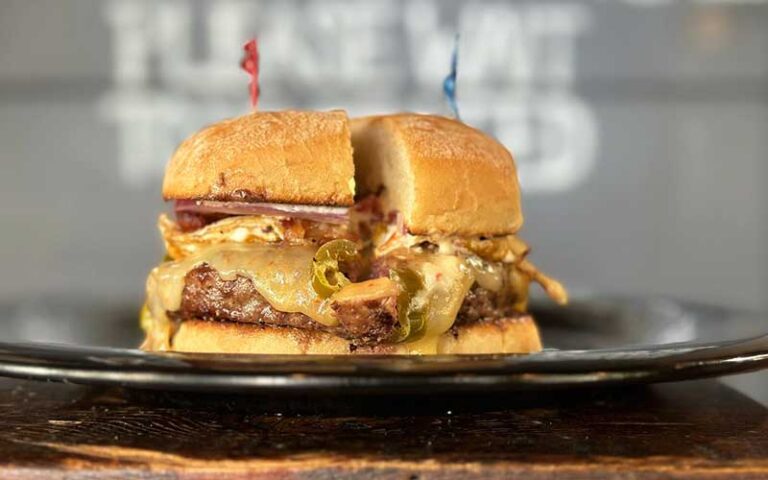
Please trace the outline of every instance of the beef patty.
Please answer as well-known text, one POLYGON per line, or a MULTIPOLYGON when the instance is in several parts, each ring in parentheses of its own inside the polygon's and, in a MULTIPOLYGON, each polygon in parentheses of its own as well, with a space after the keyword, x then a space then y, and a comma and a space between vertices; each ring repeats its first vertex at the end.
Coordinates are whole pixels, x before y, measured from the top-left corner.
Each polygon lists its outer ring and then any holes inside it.
MULTIPOLYGON (((271 306, 262 295, 257 292, 251 280, 243 276, 238 276, 231 280, 224 280, 216 270, 206 264, 202 264, 186 273, 180 308, 174 312, 168 312, 169 318, 179 322, 188 319, 199 319, 213 321, 236 322, 324 331, 347 340, 356 345, 366 345, 382 343, 392 337, 397 326, 397 298, 393 296, 365 300, 351 308, 347 303, 344 307, 332 305, 339 321, 336 326, 328 327, 301 313, 280 311, 271 306)), ((463 302, 456 319, 456 325, 521 316, 496 293, 482 288, 475 284, 463 302)))
POLYGON ((231 280, 222 279, 218 272, 207 264, 202 264, 187 272, 185 280, 180 309, 174 312, 168 312, 169 317, 177 321, 188 319, 198 319, 216 321, 229 321, 325 331, 360 345, 381 343, 392 336, 397 325, 397 300, 395 296, 362 301, 352 309, 348 304, 342 306, 331 305, 340 321, 336 326, 328 327, 301 313, 277 311, 255 288, 251 280, 243 276, 238 276, 231 280))

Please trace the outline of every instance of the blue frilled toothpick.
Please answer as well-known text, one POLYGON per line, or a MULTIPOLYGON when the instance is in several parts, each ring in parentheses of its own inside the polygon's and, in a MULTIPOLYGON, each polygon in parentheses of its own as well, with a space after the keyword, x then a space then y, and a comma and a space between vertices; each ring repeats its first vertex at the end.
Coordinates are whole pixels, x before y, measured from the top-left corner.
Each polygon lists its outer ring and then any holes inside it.
POLYGON ((447 101, 456 119, 460 120, 456 97, 457 62, 459 39, 459 34, 455 34, 454 45, 451 58, 450 71, 444 80, 443 85, 443 91, 447 101))

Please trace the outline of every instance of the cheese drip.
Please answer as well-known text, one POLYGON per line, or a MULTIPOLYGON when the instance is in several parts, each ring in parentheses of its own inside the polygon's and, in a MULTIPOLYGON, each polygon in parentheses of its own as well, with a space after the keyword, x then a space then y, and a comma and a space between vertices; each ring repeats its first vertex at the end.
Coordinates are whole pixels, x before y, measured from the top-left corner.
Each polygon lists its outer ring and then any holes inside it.
POLYGON ((405 347, 411 354, 437 354, 440 336, 446 332, 452 327, 463 301, 476 278, 475 270, 467 266, 464 260, 459 257, 451 255, 429 254, 423 254, 410 258, 407 265, 421 276, 425 287, 417 292, 413 301, 415 307, 425 310, 426 319, 424 335, 417 340, 406 343, 405 347))
POLYGON ((239 275, 251 280, 255 288, 275 309, 285 312, 299 312, 324 325, 333 326, 337 324, 328 300, 321 300, 311 286, 311 266, 316 247, 297 245, 251 244, 228 243, 212 246, 203 250, 193 257, 182 260, 162 263, 151 272, 147 282, 147 305, 155 321, 152 329, 159 343, 166 343, 161 339, 171 336, 171 326, 165 313, 179 310, 187 272, 204 263, 215 269, 224 280, 233 280, 239 275))

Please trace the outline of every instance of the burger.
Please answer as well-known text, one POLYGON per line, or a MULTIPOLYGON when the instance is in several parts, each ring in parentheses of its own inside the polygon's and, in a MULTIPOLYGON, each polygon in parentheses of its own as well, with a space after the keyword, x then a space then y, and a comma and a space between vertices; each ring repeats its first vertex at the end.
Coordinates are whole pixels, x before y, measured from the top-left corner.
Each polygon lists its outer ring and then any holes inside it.
POLYGON ((529 284, 535 281, 555 302, 566 303, 567 295, 560 283, 540 272, 528 259, 529 248, 516 234, 523 222, 515 163, 509 151, 493 138, 459 121, 439 116, 408 113, 349 119, 344 111, 315 112, 285 111, 253 113, 206 127, 183 142, 167 164, 162 196, 173 203, 173 214, 161 214, 158 225, 167 251, 166 259, 150 273, 146 286, 147 300, 140 319, 147 336, 141 348, 158 351, 276 354, 447 354, 530 353, 542 349, 535 322, 527 311, 529 284))

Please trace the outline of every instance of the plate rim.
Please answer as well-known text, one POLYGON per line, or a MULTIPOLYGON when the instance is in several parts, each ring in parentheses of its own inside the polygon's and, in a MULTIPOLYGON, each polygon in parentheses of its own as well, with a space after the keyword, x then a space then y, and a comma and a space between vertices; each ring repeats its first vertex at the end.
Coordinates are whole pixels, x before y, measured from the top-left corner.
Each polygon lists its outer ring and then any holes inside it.
POLYGON ((291 393, 312 391, 319 392, 340 389, 345 392, 372 393, 390 392, 415 393, 490 391, 574 387, 687 380, 755 371, 768 368, 768 334, 743 339, 703 343, 683 342, 621 349, 569 350, 548 350, 530 355, 410 356, 298 356, 199 354, 145 352, 137 349, 83 346, 37 342, 12 343, 0 341, 0 376, 92 385, 108 385, 144 389, 177 391, 291 393), (307 365, 320 357, 326 362, 338 361, 339 357, 363 370, 343 373, 323 370, 254 372, 253 367, 264 363, 245 362, 258 357, 274 361, 292 359, 307 365), (57 356, 87 353, 91 364, 88 368, 55 361, 57 356), (405 363, 412 366, 436 365, 447 368, 432 370, 405 371, 389 368, 395 363, 405 363), (195 362, 204 360, 228 366, 248 365, 252 370, 203 368, 195 362), (114 356, 157 362, 132 368, 122 363, 114 365, 114 356), (465 362, 487 361, 473 369, 455 369, 457 358, 465 362), (47 352, 47 362, 36 361, 30 350, 47 352), (643 353, 656 352, 652 357, 625 356, 627 352, 643 353), (93 354, 109 355, 113 357, 96 360, 93 354))

